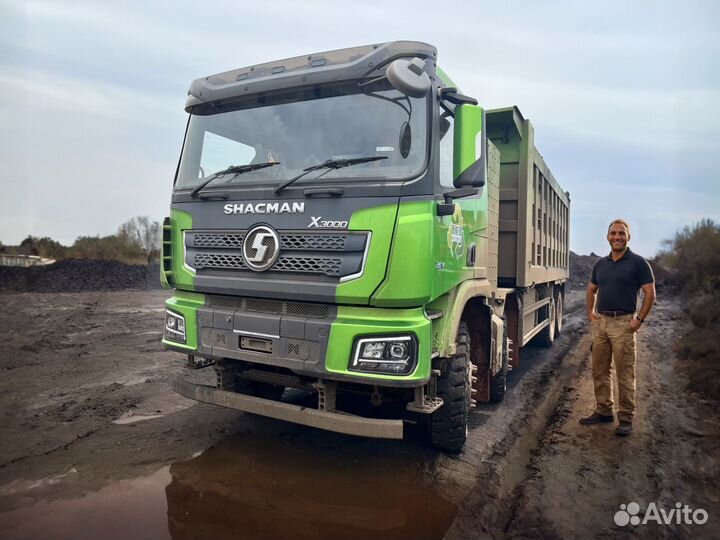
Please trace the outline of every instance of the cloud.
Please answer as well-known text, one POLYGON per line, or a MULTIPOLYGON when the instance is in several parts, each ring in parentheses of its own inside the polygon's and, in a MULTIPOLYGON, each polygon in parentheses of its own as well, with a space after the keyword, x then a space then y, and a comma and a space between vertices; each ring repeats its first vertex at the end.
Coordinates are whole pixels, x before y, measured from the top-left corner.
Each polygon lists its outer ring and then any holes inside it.
POLYGON ((437 45, 441 64, 465 91, 490 108, 517 104, 535 126, 536 142, 563 187, 572 192, 572 246, 582 251, 606 247, 601 233, 598 246, 593 239, 618 212, 638 223, 636 242, 647 242, 646 253, 678 227, 705 215, 717 218, 720 207, 716 177, 720 139, 720 71, 710 67, 720 54, 720 40, 714 24, 720 14, 720 4, 709 2, 686 4, 664 1, 642 4, 612 0, 598 5, 562 0, 553 4, 520 2, 478 3, 455 9, 426 0, 393 2, 369 1, 353 5, 333 1, 243 3, 221 0, 200 8, 196 2, 150 1, 141 5, 119 2, 0 2, 0 87, 3 95, 0 106, 5 136, 0 147, 0 166, 5 196, 0 202, 0 225, 5 243, 32 233, 55 234, 70 242, 79 234, 111 233, 120 222, 136 214, 162 215, 166 210, 186 118, 183 109, 187 85, 196 77, 289 56, 396 39, 420 39, 437 45))
POLYGON ((158 117, 172 114, 182 109, 184 96, 158 96, 87 78, 68 77, 44 70, 5 67, 0 74, 0 85, 3 89, 2 108, 23 107, 30 113, 34 107, 41 106, 68 111, 123 121, 131 119, 140 122, 157 122, 158 117))

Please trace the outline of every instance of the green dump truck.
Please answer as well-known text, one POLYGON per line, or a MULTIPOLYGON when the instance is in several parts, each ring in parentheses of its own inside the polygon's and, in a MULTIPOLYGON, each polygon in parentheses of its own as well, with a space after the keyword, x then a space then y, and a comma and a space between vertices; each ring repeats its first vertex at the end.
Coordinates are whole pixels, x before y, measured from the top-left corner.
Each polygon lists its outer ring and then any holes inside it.
POLYGON ((433 446, 452 452, 461 450, 466 438, 469 412, 479 403, 503 400, 508 372, 520 362, 520 349, 533 339, 549 346, 562 328, 564 289, 568 276, 569 194, 562 190, 534 145, 533 127, 516 107, 486 110, 461 92, 437 64, 437 49, 423 42, 399 41, 302 56, 252 66, 198 79, 191 84, 186 103, 189 119, 174 184, 170 216, 164 221, 161 279, 174 295, 166 301, 164 346, 187 355, 189 367, 213 367, 217 377, 215 386, 194 384, 184 377, 173 383, 176 392, 196 400, 338 432, 379 438, 402 438, 406 423, 419 424, 433 446), (311 406, 288 399, 287 388, 317 395, 311 406))

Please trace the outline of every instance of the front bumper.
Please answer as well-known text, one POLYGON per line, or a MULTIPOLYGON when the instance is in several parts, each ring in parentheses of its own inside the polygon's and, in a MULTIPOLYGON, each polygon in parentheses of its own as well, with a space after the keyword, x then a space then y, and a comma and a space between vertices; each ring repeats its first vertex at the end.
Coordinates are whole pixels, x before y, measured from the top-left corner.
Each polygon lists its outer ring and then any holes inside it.
POLYGON ((173 381, 173 390, 186 397, 195 400, 276 419, 344 434, 375 438, 403 439, 403 424, 402 420, 372 419, 339 412, 312 409, 305 407, 222 390, 213 387, 191 383, 180 378, 173 381))
POLYGON ((176 291, 176 295, 166 301, 166 309, 184 316, 187 339, 186 344, 163 338, 163 343, 167 348, 199 357, 215 360, 226 358, 264 365, 289 369, 296 374, 309 377, 390 387, 413 388, 426 384, 430 377, 431 353, 431 325, 422 308, 399 309, 311 304, 311 308, 324 307, 319 316, 317 311, 310 314, 296 310, 292 314, 284 308, 275 313, 261 311, 258 303, 266 302, 277 310, 278 301, 215 296, 176 291), (400 375, 358 372, 349 369, 355 343, 359 336, 413 335, 417 342, 417 359, 414 370, 406 375, 400 375), (260 352, 243 348, 241 339, 249 337, 266 341, 269 350, 260 352))

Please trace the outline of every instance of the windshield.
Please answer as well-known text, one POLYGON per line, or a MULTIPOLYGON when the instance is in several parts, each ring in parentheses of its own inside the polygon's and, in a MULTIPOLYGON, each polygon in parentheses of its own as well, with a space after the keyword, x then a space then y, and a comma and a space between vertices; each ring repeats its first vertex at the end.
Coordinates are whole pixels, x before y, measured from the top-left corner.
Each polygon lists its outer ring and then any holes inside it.
POLYGON ((208 189, 221 186, 226 182, 239 186, 269 183, 275 185, 301 174, 303 170, 329 160, 379 156, 384 158, 337 169, 313 171, 299 180, 298 184, 311 182, 322 174, 322 183, 332 179, 355 181, 401 181, 415 177, 426 168, 428 137, 427 98, 408 98, 384 81, 361 88, 354 82, 338 86, 305 88, 274 96, 255 96, 220 110, 215 104, 193 108, 176 182, 176 189, 195 188, 211 175, 229 167, 279 161, 279 165, 221 178, 211 183, 208 189))

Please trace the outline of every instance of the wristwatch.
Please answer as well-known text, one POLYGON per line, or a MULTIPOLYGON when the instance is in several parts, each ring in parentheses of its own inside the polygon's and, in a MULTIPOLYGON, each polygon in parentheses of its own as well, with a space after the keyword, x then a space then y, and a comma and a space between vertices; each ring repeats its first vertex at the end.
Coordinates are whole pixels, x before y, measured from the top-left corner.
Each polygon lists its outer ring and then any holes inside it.
POLYGON ((642 324, 644 321, 645 320, 637 316, 634 318, 639 321, 642 324))

